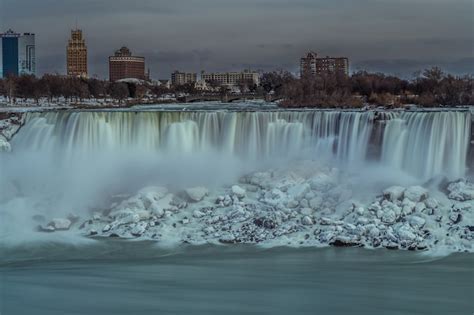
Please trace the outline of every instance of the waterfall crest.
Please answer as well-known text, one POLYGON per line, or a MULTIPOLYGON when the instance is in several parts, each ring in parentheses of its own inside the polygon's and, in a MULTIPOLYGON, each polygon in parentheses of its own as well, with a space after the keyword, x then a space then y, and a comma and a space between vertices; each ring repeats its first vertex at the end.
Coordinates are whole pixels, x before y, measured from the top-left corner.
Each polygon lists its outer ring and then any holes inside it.
POLYGON ((339 111, 265 111, 261 112, 199 111, 174 112, 154 111, 130 112, 110 111, 106 112, 62 112, 28 113, 26 123, 12 141, 14 150, 38 150, 55 152, 61 159, 73 154, 86 154, 99 150, 140 150, 146 152, 192 154, 198 152, 214 151, 239 157, 245 160, 261 160, 278 157, 296 157, 304 152, 309 152, 313 158, 332 157, 350 167, 371 160, 377 160, 389 166, 409 173, 421 178, 428 178, 435 175, 444 174, 451 178, 464 176, 466 169, 471 130, 471 113, 458 111, 424 112, 395 112, 387 113, 339 111), (370 145, 379 145, 378 156, 369 156, 370 145), (371 143, 376 132, 381 132, 381 143, 371 143))

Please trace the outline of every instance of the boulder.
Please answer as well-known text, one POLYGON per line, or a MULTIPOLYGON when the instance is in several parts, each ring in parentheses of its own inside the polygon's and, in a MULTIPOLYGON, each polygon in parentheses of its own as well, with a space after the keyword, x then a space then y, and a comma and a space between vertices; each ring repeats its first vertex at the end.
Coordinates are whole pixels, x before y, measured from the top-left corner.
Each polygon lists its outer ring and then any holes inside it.
POLYGON ((416 234, 415 233, 411 227, 405 224, 403 224, 396 229, 396 234, 398 235, 399 239, 405 241, 409 242, 413 242, 416 238, 416 234))
POLYGON ((155 203, 149 207, 149 209, 152 215, 156 216, 158 218, 162 218, 164 215, 164 209, 161 208, 159 204, 155 203))
POLYGON ((311 188, 309 184, 308 183, 305 183, 301 184, 297 184, 293 186, 290 187, 287 191, 288 195, 296 200, 300 200, 304 198, 306 194, 310 191, 311 188))
POLYGON ((200 186, 197 187, 189 188, 185 190, 186 193, 190 200, 191 200, 194 202, 198 202, 202 200, 209 192, 207 188, 200 186))
POLYGON ((377 215, 383 223, 390 224, 392 224, 396 222, 397 217, 396 213, 392 210, 380 210, 377 215))
POLYGON ((54 232, 55 230, 54 226, 50 225, 43 226, 45 225, 41 225, 39 226, 38 227, 38 231, 43 232, 54 232))
POLYGON ((47 225, 54 227, 55 230, 68 230, 72 224, 70 220, 62 218, 55 218, 51 220, 51 222, 47 225))
POLYGON ((206 214, 203 212, 199 210, 195 210, 193 213, 193 217, 197 218, 201 218, 205 216, 206 214))
POLYGON ((420 186, 411 186, 405 190, 404 195, 406 198, 414 202, 418 202, 423 201, 428 198, 428 190, 420 186))
POLYGON ((316 210, 316 209, 320 208, 323 202, 323 200, 320 196, 316 196, 309 201, 309 205, 311 208, 316 210))
POLYGON ((301 208, 300 211, 301 214, 304 215, 311 215, 313 214, 313 210, 310 208, 301 208))
POLYGON ((474 200, 474 183, 469 182, 465 180, 459 180, 459 181, 451 183, 448 185, 447 189, 449 192, 448 198, 455 200, 462 201, 474 200))
POLYGON ((430 197, 428 198, 424 201, 424 202, 427 208, 434 209, 438 207, 438 201, 435 199, 431 197, 430 197))
POLYGON ((304 216, 302 219, 302 224, 305 225, 313 225, 314 223, 311 217, 307 216, 304 216))
POLYGON ((333 225, 334 223, 335 222, 331 219, 326 217, 322 217, 320 221, 320 224, 323 225, 333 225))
POLYGON ((383 194, 385 198, 393 202, 394 202, 398 200, 402 200, 405 190, 405 188, 400 186, 391 186, 383 191, 383 194))
POLYGON ((361 246, 361 245, 358 239, 348 237, 340 236, 338 236, 334 241, 330 242, 331 247, 332 246, 339 247, 350 247, 361 246))
POLYGON ((322 173, 315 176, 309 181, 311 189, 321 192, 326 192, 336 185, 335 180, 326 174, 322 173))
POLYGON ((288 200, 287 207, 289 208, 293 208, 291 209, 298 207, 299 203, 297 200, 290 200, 289 202, 288 200))
POLYGON ((449 215, 449 219, 451 220, 453 224, 455 224, 459 223, 462 219, 462 215, 459 213, 454 212, 449 215))
POLYGON ((240 199, 244 198, 246 194, 246 190, 237 185, 233 185, 231 188, 233 194, 239 198, 240 199))
POLYGON ((412 216, 411 218, 410 216, 409 222, 412 227, 416 229, 420 229, 425 225, 426 221, 426 220, 418 216, 412 216))
POLYGON ((147 223, 145 222, 140 222, 134 226, 130 232, 133 236, 138 237, 142 235, 146 230, 147 226, 147 223))

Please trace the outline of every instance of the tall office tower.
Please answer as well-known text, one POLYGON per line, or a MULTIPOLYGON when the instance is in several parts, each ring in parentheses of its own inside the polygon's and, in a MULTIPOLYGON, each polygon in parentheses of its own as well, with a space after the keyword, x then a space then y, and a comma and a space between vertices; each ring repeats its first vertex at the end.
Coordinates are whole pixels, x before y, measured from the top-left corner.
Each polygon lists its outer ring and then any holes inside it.
POLYGON ((31 33, 23 33, 25 34, 16 33, 10 29, 5 33, 0 33, 0 77, 5 77, 10 74, 13 75, 36 75, 35 45, 35 34, 31 33))
POLYGON ((82 30, 76 29, 71 31, 71 37, 68 42, 67 51, 67 76, 83 77, 88 77, 87 56, 87 47, 85 43, 85 39, 83 37, 82 30))

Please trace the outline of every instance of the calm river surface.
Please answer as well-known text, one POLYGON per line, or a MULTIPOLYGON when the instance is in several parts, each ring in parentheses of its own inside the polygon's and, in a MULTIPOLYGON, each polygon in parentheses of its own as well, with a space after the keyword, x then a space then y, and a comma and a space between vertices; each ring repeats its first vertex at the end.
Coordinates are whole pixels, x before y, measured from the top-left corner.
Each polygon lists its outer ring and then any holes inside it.
POLYGON ((0 249, 0 315, 33 314, 451 314, 474 314, 474 254, 459 254, 435 258, 420 253, 384 250, 369 250, 350 248, 299 249, 283 248, 265 249, 248 246, 209 246, 168 249, 158 248, 153 243, 106 240, 78 246, 53 244, 11 249, 0 249))

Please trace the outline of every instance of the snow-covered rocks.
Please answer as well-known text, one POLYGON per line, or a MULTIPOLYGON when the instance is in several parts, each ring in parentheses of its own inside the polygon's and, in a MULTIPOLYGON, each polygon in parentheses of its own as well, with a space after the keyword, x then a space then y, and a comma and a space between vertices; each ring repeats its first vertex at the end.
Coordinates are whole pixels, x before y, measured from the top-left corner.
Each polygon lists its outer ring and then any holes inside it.
POLYGON ((207 188, 200 186, 197 187, 189 188, 185 190, 186 193, 189 199, 194 202, 198 202, 202 200, 209 192, 207 188))
POLYGON ((41 225, 40 227, 39 225, 39 231, 45 232, 64 231, 69 230, 72 224, 72 223, 69 219, 61 218, 54 218, 45 226, 41 225))
POLYGON ((246 194, 246 190, 237 185, 233 185, 231 188, 233 194, 239 198, 240 199, 244 198, 246 194))
POLYGON ((11 150, 11 146, 10 144, 7 140, 3 135, 0 135, 0 152, 10 152, 11 150))
POLYGON ((458 180, 458 181, 450 183, 447 188, 449 192, 448 198, 455 200, 462 201, 474 200, 474 183, 472 183, 466 180, 458 180))
POLYGON ((338 171, 323 169, 315 173, 270 171, 247 175, 239 181, 240 185, 226 186, 210 192, 205 187, 195 187, 175 195, 164 188, 151 188, 143 189, 104 212, 95 220, 88 220, 84 228, 84 235, 91 235, 93 230, 97 236, 150 239, 166 242, 184 242, 192 244, 219 243, 231 244, 235 243, 300 246, 362 246, 370 248, 432 249, 442 245, 457 250, 474 250, 469 241, 474 239, 474 224, 471 224, 474 210, 474 201, 451 201, 440 192, 432 193, 420 186, 403 187, 394 185, 382 191, 382 195, 374 193, 373 199, 361 201, 353 198, 352 189, 348 184, 337 180, 338 171), (255 191, 248 192, 247 186, 258 187, 255 191), (192 201, 188 205, 182 198, 192 201), (258 181, 258 185, 249 183, 258 181))

